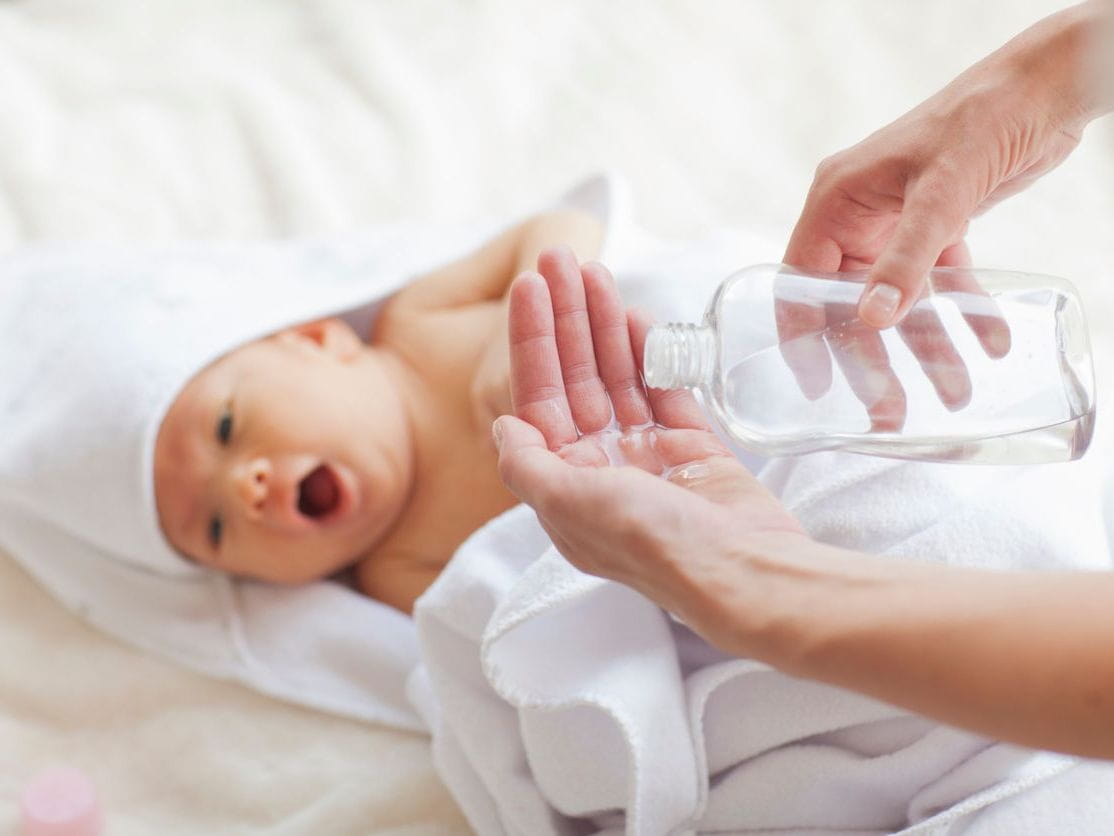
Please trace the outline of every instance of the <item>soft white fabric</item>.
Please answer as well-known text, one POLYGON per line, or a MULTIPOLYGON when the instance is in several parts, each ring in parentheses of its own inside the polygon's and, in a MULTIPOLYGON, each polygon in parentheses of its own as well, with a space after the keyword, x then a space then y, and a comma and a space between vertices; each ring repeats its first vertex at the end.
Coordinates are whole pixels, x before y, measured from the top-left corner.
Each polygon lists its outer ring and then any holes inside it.
MULTIPOLYGON (((632 835, 688 831, 764 833, 936 833, 993 802, 1009 798, 1072 766, 1073 759, 1005 745, 934 723, 839 689, 786 676, 754 661, 727 659, 626 587, 580 574, 555 553, 530 510, 520 506, 488 525, 466 543, 415 609, 425 672, 412 683, 432 727, 438 766, 476 830, 483 833, 534 834, 583 832, 582 827, 617 827, 632 835)), ((1111 561, 1104 517, 1107 471, 1102 447, 1081 462, 1035 468, 966 468, 885 461, 832 453, 770 461, 760 477, 815 536, 827 542, 901 558, 994 569, 1109 569, 1111 561), (1050 492, 1059 498, 1055 513, 1047 513, 1050 492)), ((1045 807, 1047 819, 1070 832, 1071 814, 1056 802, 1045 807)), ((1075 801, 1084 822, 1092 809, 1083 799, 1075 801)))

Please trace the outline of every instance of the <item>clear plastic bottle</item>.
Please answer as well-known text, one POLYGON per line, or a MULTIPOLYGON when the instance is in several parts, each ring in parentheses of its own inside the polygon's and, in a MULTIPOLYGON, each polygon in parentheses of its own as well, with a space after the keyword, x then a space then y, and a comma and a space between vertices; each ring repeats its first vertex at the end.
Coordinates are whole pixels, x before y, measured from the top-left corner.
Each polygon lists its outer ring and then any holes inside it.
POLYGON ((934 268, 928 289, 898 326, 879 331, 857 320, 856 310, 866 273, 806 274, 784 265, 762 265, 743 269, 723 282, 710 302, 703 324, 677 323, 652 326, 645 343, 644 372, 647 385, 657 388, 697 388, 724 430, 750 450, 769 456, 835 450, 906 459, 999 464, 1026 464, 1066 461, 1081 457, 1091 440, 1095 412, 1093 371, 1086 324, 1078 294, 1067 281, 1046 276, 971 268, 934 268))

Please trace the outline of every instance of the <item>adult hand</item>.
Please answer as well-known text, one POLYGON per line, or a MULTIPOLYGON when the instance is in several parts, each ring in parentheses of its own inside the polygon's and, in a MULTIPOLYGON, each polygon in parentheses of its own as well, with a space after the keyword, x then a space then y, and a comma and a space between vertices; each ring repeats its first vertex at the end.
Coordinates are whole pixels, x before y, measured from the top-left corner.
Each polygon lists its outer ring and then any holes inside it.
POLYGON ((690 392, 645 390, 639 368, 649 320, 644 314, 624 310, 612 277, 601 264, 578 266, 570 250, 563 248, 542 253, 538 273, 521 274, 512 286, 510 298, 511 380, 515 417, 503 416, 495 424, 500 473, 508 488, 537 511, 539 520, 561 553, 581 570, 628 584, 676 614, 712 642, 728 647, 721 601, 712 601, 701 592, 725 565, 753 548, 806 540, 798 524, 732 455, 711 431, 690 392), (617 450, 627 463, 609 468, 617 450))
MULTIPOLYGON (((1086 75, 1096 33, 1102 23, 1103 7, 1092 1, 1049 16, 971 68, 918 107, 856 145, 821 162, 784 256, 785 263, 812 272, 829 273, 866 270, 865 283, 858 305, 859 321, 836 329, 832 309, 782 304, 777 313, 783 353, 805 395, 816 399, 828 389, 831 373, 830 351, 867 410, 875 430, 900 430, 905 414, 905 393, 892 368, 880 337, 869 330, 899 323, 899 332, 949 409, 960 409, 970 400, 970 379, 936 315, 923 304, 906 316, 926 291, 932 266, 944 268, 933 276, 934 291, 986 295, 964 268, 971 264, 965 237, 970 219, 1023 188, 1060 163, 1076 147, 1086 123, 1109 107, 1086 75), (828 328, 826 342, 816 336, 828 328)), ((986 314, 966 317, 988 357, 1002 357, 1010 350, 1010 334, 1005 322, 990 305, 986 314)), ((843 310, 836 317, 851 321, 843 310)))
MULTIPOLYGON (((827 272, 868 269, 867 282, 859 304, 860 318, 879 329, 901 320, 920 296, 931 266, 964 266, 970 262, 965 240, 969 219, 1025 187, 1058 164, 1076 147, 1086 123, 1102 110, 1080 67, 1101 8, 1090 2, 1047 18, 968 70, 921 105, 863 141, 821 162, 785 254, 784 262, 807 270, 827 272)), ((994 331, 977 332, 988 352, 993 352, 994 331)))
MULTIPOLYGON (((832 386, 832 358, 839 366, 852 392, 865 408, 874 432, 901 432, 907 412, 907 397, 901 376, 910 374, 902 365, 898 374, 880 333, 857 316, 854 301, 858 286, 867 280, 864 271, 838 275, 850 285, 832 285, 831 299, 818 301, 787 274, 774 283, 774 304, 780 351, 804 395, 812 401, 822 397, 832 386)), ((972 384, 968 370, 946 330, 930 297, 922 297, 895 329, 934 388, 937 398, 951 411, 961 410, 971 401, 972 384)), ((963 268, 936 268, 932 274, 933 293, 956 293, 955 300, 969 308, 962 313, 988 356, 997 359, 1009 353, 1011 338, 1009 327, 994 301, 963 268)))

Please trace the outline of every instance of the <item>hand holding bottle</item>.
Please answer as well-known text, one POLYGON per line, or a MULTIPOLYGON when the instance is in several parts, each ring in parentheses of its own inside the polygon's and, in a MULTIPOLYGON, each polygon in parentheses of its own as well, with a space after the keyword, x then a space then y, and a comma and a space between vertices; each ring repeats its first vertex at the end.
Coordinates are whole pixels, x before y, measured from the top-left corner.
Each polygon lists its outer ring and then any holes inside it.
MULTIPOLYGON (((851 301, 814 300, 810 305, 795 300, 792 284, 775 280, 773 293, 780 352, 805 397, 813 401, 823 397, 832 387, 832 358, 836 362, 853 393, 866 410, 872 432, 899 432, 904 426, 908 411, 907 392, 893 366, 880 332, 860 319, 851 301)), ((895 328, 932 386, 940 402, 950 411, 962 410, 972 399, 972 380, 968 369, 933 305, 925 303, 916 306, 895 328)), ((945 269, 932 273, 932 292, 970 295, 983 299, 979 312, 963 311, 963 316, 988 358, 1003 358, 1010 350, 1010 329, 997 306, 968 269, 945 269)), ((837 278, 858 284, 865 283, 866 273, 858 272, 835 274, 837 278)))
POLYGON ((702 322, 654 324, 646 337, 643 370, 649 388, 699 388, 706 406, 723 430, 753 452, 776 457, 830 449, 917 460, 1010 464, 1053 462, 1078 458, 1088 447, 1094 424, 1094 387, 1088 335, 1079 297, 1070 284, 1054 277, 981 269, 934 269, 932 291, 919 299, 900 327, 877 331, 854 316, 860 286, 843 274, 813 274, 780 265, 755 265, 727 277, 713 295, 702 322), (841 370, 835 375, 829 349, 841 370))
POLYGON ((879 329, 901 320, 919 297, 932 265, 963 266, 967 261, 965 238, 969 219, 1024 188, 1058 164, 1076 147, 1086 123, 1108 108, 1085 68, 1104 12, 1102 3, 1088 2, 1050 16, 975 65, 921 105, 858 144, 821 162, 783 259, 788 264, 817 273, 868 269, 866 285, 859 301, 860 318, 879 329))

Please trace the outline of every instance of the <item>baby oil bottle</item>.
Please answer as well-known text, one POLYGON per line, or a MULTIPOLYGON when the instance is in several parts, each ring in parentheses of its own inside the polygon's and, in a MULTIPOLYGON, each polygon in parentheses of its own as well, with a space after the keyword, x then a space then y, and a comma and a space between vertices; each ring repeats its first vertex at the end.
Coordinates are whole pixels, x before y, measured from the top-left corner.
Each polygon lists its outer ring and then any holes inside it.
POLYGON ((1064 462, 1081 457, 1090 443, 1095 419, 1094 380, 1087 329, 1079 296, 1069 282, 1048 276, 975 268, 933 268, 926 289, 902 322, 881 331, 858 320, 856 312, 866 273, 809 274, 782 264, 750 266, 726 279, 715 292, 702 323, 658 324, 647 333, 643 371, 650 388, 696 388, 721 427, 749 451, 771 456, 833 450, 924 461, 1006 464, 1064 462))

